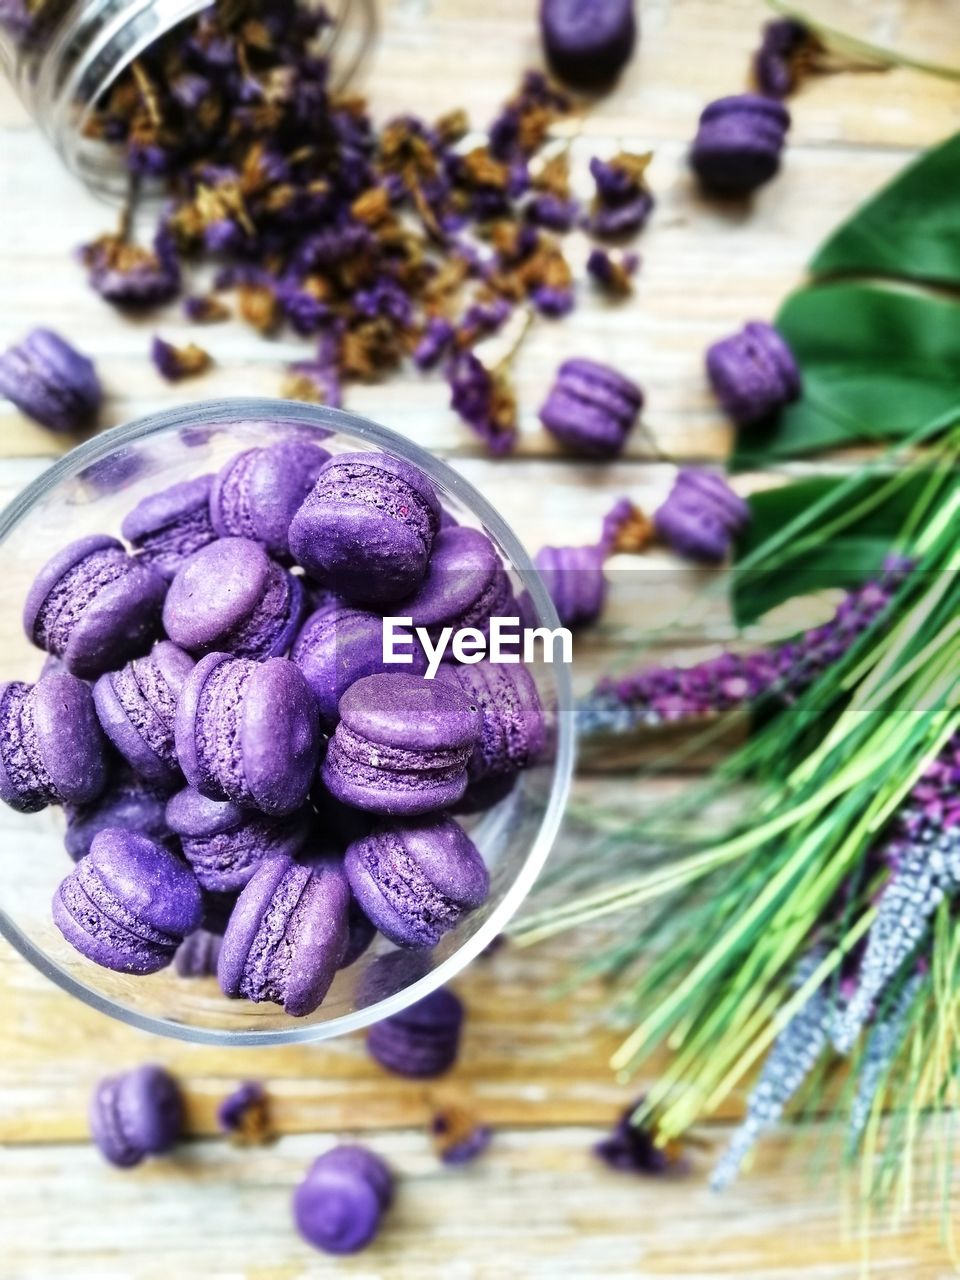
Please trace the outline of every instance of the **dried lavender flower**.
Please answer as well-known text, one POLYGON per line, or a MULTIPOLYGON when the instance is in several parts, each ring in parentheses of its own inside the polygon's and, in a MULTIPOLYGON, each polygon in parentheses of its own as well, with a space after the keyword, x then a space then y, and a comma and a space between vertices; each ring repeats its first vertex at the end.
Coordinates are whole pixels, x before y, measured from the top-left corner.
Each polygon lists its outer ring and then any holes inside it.
POLYGON ((443 1163, 452 1166, 470 1163, 485 1152, 493 1139, 492 1127, 478 1123, 469 1111, 459 1108, 447 1108, 435 1114, 431 1122, 431 1132, 435 1147, 443 1163))
POLYGON ((221 322, 229 319, 231 314, 229 309, 223 302, 211 295, 189 295, 184 298, 183 307, 185 316, 192 322, 205 324, 221 322))
POLYGON ((802 65, 816 46, 816 41, 808 27, 802 21, 792 18, 780 18, 767 23, 763 29, 761 44, 753 59, 753 72, 759 91, 769 96, 780 99, 787 97, 796 87, 802 65))
POLYGON ((831 620, 782 645, 741 654, 727 652, 689 667, 647 667, 618 678, 606 677, 577 706, 578 731, 583 735, 631 733, 639 727, 696 720, 723 713, 771 695, 788 704, 845 654, 858 637, 884 613, 904 571, 896 570, 845 595, 831 620))
POLYGON ((0 393, 8 398, 25 414, 53 431, 73 432, 88 428, 96 418, 102 399, 101 385, 92 361, 51 330, 38 327, 0 356, 0 393))
POLYGON ((584 224, 587 230, 599 238, 617 238, 637 233, 644 227, 654 206, 654 199, 646 184, 646 172, 652 158, 652 153, 641 154, 621 152, 607 162, 595 156, 590 162, 590 171, 595 183, 596 192, 590 213, 584 224))
POLYGON ((151 348, 151 359, 158 372, 165 380, 173 382, 205 372, 212 363, 212 359, 206 351, 192 343, 179 347, 155 335, 151 348))
POLYGON ((595 1145, 594 1154, 610 1168, 617 1171, 642 1175, 660 1175, 678 1167, 683 1161, 678 1147, 657 1145, 652 1131, 644 1125, 636 1123, 633 1118, 645 1099, 641 1097, 623 1111, 611 1133, 595 1145))
POLYGON ((906 981, 890 1007, 873 1026, 858 1067, 856 1093, 851 1106, 848 1130, 848 1149, 855 1150, 866 1127, 878 1091, 889 1072, 900 1050, 906 1030, 910 1013, 918 997, 925 980, 925 974, 917 971, 906 981))
MULTIPOLYGON (((836 1014, 836 999, 833 992, 822 987, 813 993, 776 1038, 764 1062, 757 1084, 748 1098, 745 1119, 735 1132, 726 1150, 715 1167, 710 1180, 711 1189, 722 1190, 735 1180, 744 1160, 760 1136, 778 1124, 786 1107, 810 1073, 827 1045, 836 1014)), ((810 978, 823 957, 815 950, 800 962, 792 984, 798 989, 810 978)))
POLYGON ((268 1098, 262 1086, 257 1081, 247 1081, 238 1086, 218 1107, 217 1118, 220 1129, 230 1137, 233 1142, 239 1145, 261 1145, 270 1141, 274 1136, 270 1122, 268 1098))
MULTIPOLYGON (((854 991, 835 1031, 834 1044, 839 1052, 848 1052, 888 987, 919 946, 927 932, 931 916, 945 896, 960 890, 960 826, 943 827, 938 819, 932 822, 921 814, 919 827, 913 825, 917 795, 915 788, 899 823, 904 833, 897 833, 884 854, 893 871, 877 902, 877 914, 868 933, 854 991)), ((951 798, 955 787, 951 767, 946 770, 951 798)), ((953 758, 957 749, 952 743, 947 753, 953 758)), ((936 778, 943 757, 933 767, 936 778)))
POLYGON ((636 273, 640 262, 639 256, 634 253, 621 253, 616 255, 595 246, 589 254, 586 267, 588 274, 603 291, 613 297, 621 298, 629 295, 633 289, 632 278, 636 273))
POLYGON ((494 370, 487 369, 472 351, 463 351, 453 358, 448 367, 447 377, 451 390, 451 406, 463 420, 487 445, 496 457, 511 452, 515 446, 517 433, 516 401, 506 370, 498 366, 494 370))
POLYGON ((170 301, 178 294, 180 286, 180 270, 168 234, 162 231, 157 234, 152 250, 132 243, 120 235, 106 235, 81 248, 80 257, 88 269, 88 282, 106 300, 118 306, 136 309, 153 307, 170 301))

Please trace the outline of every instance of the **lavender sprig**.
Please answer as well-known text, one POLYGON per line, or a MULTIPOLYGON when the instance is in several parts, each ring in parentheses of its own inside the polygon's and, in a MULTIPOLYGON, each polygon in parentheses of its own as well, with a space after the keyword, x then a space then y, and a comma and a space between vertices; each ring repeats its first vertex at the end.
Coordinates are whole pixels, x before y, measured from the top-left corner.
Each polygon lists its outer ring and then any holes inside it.
MULTIPOLYGON (((932 915, 945 895, 955 893, 960 887, 960 827, 939 830, 936 823, 925 821, 913 835, 897 840, 888 855, 893 865, 893 874, 879 900, 877 914, 868 934, 857 986, 835 1031, 834 1044, 839 1052, 848 1052, 888 986, 924 938, 932 915)), ((911 814, 904 819, 909 824, 911 814)))
POLYGON ((830 621, 787 643, 742 654, 728 652, 690 667, 648 667, 619 678, 604 678, 577 706, 578 731, 583 735, 630 733, 639 727, 703 719, 756 701, 764 695, 774 695, 788 704, 813 683, 820 674, 843 657, 855 641, 885 610, 903 571, 890 571, 881 578, 847 593, 830 621))
MULTIPOLYGON (((735 1180, 742 1164, 760 1136, 777 1125, 786 1107, 816 1064, 828 1042, 836 1011, 836 998, 832 989, 822 987, 815 991, 778 1036, 765 1060, 758 1082, 748 1100, 745 1120, 735 1132, 726 1150, 713 1170, 710 1181, 712 1190, 723 1190, 735 1180)), ((824 958, 816 949, 801 960, 793 978, 794 988, 801 988, 824 958)))
POLYGON ((909 1016, 925 978, 925 973, 917 972, 910 977, 899 992, 891 1007, 873 1027, 859 1066, 856 1093, 851 1106, 848 1131, 848 1149, 854 1151, 865 1129, 878 1091, 900 1049, 907 1027, 909 1016))

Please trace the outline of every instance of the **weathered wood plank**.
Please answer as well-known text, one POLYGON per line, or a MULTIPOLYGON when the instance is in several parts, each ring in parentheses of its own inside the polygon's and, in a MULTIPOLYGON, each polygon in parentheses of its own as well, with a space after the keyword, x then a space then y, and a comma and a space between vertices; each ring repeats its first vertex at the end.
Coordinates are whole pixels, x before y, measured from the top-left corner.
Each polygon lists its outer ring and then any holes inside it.
MULTIPOLYGON (((7 1148, 0 1159, 0 1218, 5 1222, 3 1274, 14 1280, 164 1280, 171 1275, 290 1280, 307 1275, 381 1277, 399 1280, 491 1280, 506 1274, 548 1280, 558 1277, 684 1277, 688 1280, 804 1280, 853 1280, 861 1274, 861 1245, 830 1178, 815 1178, 810 1144, 786 1151, 787 1134, 763 1145, 754 1174, 720 1197, 706 1189, 701 1173, 712 1152, 698 1152, 689 1175, 658 1180, 608 1172, 590 1154, 599 1129, 567 1127, 548 1131, 499 1129, 486 1156, 465 1170, 439 1166, 423 1130, 413 1129, 367 1139, 397 1171, 397 1198, 377 1242, 358 1258, 333 1260, 314 1253, 295 1235, 290 1216, 290 1194, 313 1158, 343 1137, 324 1132, 288 1138, 265 1150, 237 1150, 222 1142, 197 1142, 129 1174, 108 1169, 89 1146, 7 1148)), ((922 1203, 934 1224, 908 1224, 875 1237, 869 1244, 874 1276, 902 1280, 943 1280, 950 1272, 936 1230, 937 1201, 927 1194, 922 1203)), ((827 1133, 814 1130, 821 1158, 835 1150, 827 1133)), ((722 1130, 709 1135, 714 1146, 725 1138, 722 1130)), ((929 1141, 924 1152, 928 1166, 933 1158, 929 1141)))

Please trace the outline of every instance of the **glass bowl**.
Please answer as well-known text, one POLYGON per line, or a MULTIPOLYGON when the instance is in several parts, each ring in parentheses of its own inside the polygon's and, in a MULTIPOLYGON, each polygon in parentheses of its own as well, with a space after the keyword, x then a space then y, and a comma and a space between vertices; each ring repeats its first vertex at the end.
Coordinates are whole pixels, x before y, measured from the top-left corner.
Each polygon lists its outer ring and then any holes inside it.
MULTIPOLYGON (((401 951, 381 937, 353 966, 339 973, 325 1001, 314 1014, 296 1020, 274 1005, 226 999, 212 979, 181 979, 171 968, 147 977, 126 976, 92 965, 67 944, 51 920, 51 898, 72 864, 63 844, 65 817, 57 807, 26 816, 0 805, 5 869, 0 882, 0 932, 31 963, 70 994, 101 1011, 148 1031, 197 1042, 244 1046, 325 1039, 363 1027, 396 1012, 452 979, 502 931, 531 887, 552 845, 566 804, 575 750, 568 673, 562 663, 530 666, 549 717, 551 747, 542 762, 521 774, 510 795, 482 814, 462 819, 491 871, 490 899, 429 952, 401 951)), ((45 657, 25 639, 21 623, 22 602, 37 571, 63 544, 89 533, 118 533, 122 518, 143 496, 176 482, 213 471, 237 451, 306 429, 323 433, 332 452, 374 449, 409 460, 430 476, 445 506, 460 522, 483 528, 497 548, 518 592, 526 590, 533 624, 554 629, 560 624, 544 585, 515 534, 484 498, 448 466, 405 439, 360 417, 322 407, 269 399, 235 399, 176 408, 106 432, 75 449, 41 475, 0 516, 0 679, 34 680, 45 657)))

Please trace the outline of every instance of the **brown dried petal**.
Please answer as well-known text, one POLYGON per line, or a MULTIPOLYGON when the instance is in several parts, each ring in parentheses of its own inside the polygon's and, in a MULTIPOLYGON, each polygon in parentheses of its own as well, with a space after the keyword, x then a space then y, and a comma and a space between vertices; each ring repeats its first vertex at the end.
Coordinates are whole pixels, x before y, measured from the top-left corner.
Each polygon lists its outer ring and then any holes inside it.
POLYGON ((612 551, 620 553, 635 553, 643 551, 652 541, 654 537, 653 521, 637 508, 633 507, 630 514, 619 526, 612 545, 612 551))
POLYGON ((532 177, 532 186, 537 190, 551 193, 561 199, 566 200, 570 198, 570 174, 569 155, 567 151, 562 151, 546 161, 532 177))
POLYGON ((240 314, 246 321, 263 334, 268 334, 276 330, 281 320, 281 309, 273 290, 266 286, 248 284, 239 286, 237 292, 240 314))
POLYGON ((439 117, 435 124, 435 130, 441 141, 448 146, 462 139, 470 131, 469 119, 466 111, 460 107, 450 111, 439 117))
POLYGON ((462 157, 465 178, 473 185, 491 187, 497 190, 505 190, 509 179, 509 171, 507 167, 492 156, 487 147, 477 147, 462 157))
POLYGON ((354 217, 369 226, 375 226, 391 215, 391 207, 389 195, 385 187, 377 186, 369 189, 356 198, 351 207, 351 212, 354 217))

